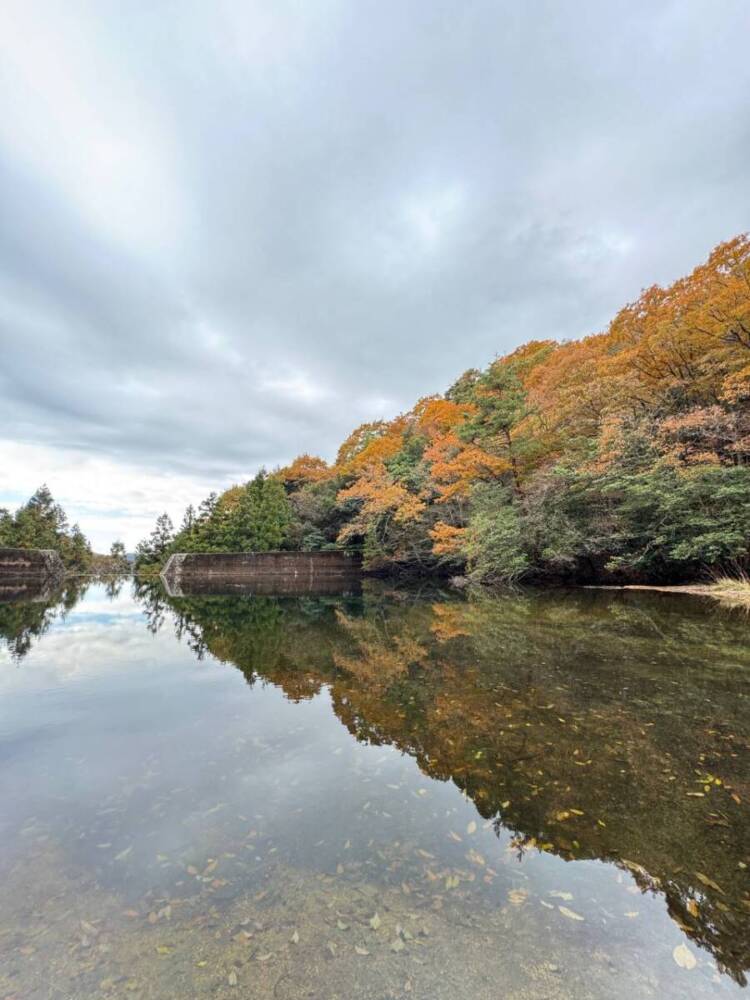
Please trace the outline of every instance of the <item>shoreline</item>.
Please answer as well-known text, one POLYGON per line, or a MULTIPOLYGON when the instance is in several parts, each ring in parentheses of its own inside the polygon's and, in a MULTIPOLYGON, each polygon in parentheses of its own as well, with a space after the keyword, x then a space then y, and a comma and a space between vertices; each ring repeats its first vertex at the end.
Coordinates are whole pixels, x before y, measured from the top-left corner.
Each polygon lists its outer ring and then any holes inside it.
POLYGON ((742 606, 750 610, 750 584, 737 581, 722 581, 717 583, 707 584, 658 585, 640 584, 610 585, 584 585, 582 589, 607 590, 615 590, 619 591, 628 590, 684 594, 711 598, 720 602, 737 606, 742 606))

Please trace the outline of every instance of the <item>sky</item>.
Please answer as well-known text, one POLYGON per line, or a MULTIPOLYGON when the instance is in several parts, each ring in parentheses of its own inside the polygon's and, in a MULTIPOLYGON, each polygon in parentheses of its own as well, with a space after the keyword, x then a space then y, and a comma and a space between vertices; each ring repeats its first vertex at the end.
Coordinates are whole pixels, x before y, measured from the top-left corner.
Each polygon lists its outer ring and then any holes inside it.
POLYGON ((118 537, 132 549, 163 509, 178 521, 186 504, 309 451, 331 460, 347 432, 363 421, 395 416, 421 396, 445 390, 461 373, 534 338, 575 338, 604 329, 617 310, 651 283, 667 283, 701 262, 716 243, 750 229, 750 4, 745 0, 494 0, 339 0, 90 0, 3 0, 0 39, 0 505, 16 507, 43 481, 102 552, 118 537))

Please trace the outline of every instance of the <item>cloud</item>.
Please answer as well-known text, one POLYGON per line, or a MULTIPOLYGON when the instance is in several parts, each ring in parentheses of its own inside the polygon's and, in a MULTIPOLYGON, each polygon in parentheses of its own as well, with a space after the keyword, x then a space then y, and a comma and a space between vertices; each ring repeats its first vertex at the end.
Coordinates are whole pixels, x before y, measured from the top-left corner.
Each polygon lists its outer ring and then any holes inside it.
POLYGON ((745 109, 750 73, 744 50, 750 16, 745 0, 728 0, 708 19, 703 1, 555 4, 396 2, 242 3, 237 0, 125 5, 71 0, 7 1, 0 44, 0 427, 5 497, 12 498, 44 481, 79 505, 83 528, 105 541, 110 527, 131 537, 167 494, 179 502, 310 450, 330 458, 353 425, 407 408, 418 396, 443 389, 461 372, 534 337, 577 337, 602 328, 617 308, 653 281, 669 281, 701 260, 715 243, 750 227, 750 122, 745 109), (86 483, 101 513, 85 511, 65 468, 100 468, 86 483), (115 490, 138 481, 145 505, 119 502, 115 490))

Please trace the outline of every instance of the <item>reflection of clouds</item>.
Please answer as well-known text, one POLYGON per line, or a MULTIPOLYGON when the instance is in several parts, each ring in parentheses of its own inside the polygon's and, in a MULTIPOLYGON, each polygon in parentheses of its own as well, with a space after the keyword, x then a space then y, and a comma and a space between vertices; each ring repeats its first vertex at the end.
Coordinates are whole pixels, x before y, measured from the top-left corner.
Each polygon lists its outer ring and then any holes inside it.
POLYGON ((82 616, 89 616, 101 613, 109 618, 120 616, 138 617, 142 614, 141 607, 133 598, 129 591, 130 581, 126 580, 119 594, 111 598, 102 593, 102 587, 98 585, 90 589, 87 593, 84 601, 76 605, 68 614, 69 620, 82 616))
POLYGON ((155 636, 147 631, 140 606, 127 591, 111 599, 107 598, 101 585, 95 585, 79 603, 56 619, 47 633, 35 640, 30 652, 19 665, 12 661, 8 649, 0 648, 0 691, 36 692, 77 680, 94 679, 117 674, 127 665, 129 673, 151 668, 156 656, 162 668, 188 657, 187 651, 176 645, 169 629, 163 630, 155 636))
POLYGON ((174 649, 170 658, 171 637, 165 633, 153 637, 148 634, 142 623, 134 618, 118 619, 114 618, 78 624, 69 622, 56 623, 48 634, 38 639, 31 651, 17 668, 6 651, 0 651, 0 662, 7 661, 8 669, 0 670, 0 690, 16 689, 28 691, 31 687, 41 689, 75 679, 94 678, 122 671, 124 664, 135 670, 143 669, 143 659, 151 661, 155 654, 165 658, 165 663, 174 658, 174 649))

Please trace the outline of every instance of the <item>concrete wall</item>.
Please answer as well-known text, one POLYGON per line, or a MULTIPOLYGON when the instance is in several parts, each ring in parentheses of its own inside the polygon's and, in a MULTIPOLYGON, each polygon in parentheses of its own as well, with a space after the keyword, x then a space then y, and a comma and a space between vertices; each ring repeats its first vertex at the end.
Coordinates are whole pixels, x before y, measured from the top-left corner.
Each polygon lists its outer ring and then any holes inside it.
POLYGON ((264 588, 263 592, 270 593, 275 587, 281 592, 313 592, 317 590, 329 590, 340 583, 357 580, 361 573, 361 559, 339 552, 278 552, 256 553, 178 553, 171 556, 161 574, 170 591, 188 590, 191 583, 195 585, 249 584, 264 588))
POLYGON ((0 581, 31 580, 41 581, 58 579, 63 577, 65 572, 64 566, 58 552, 52 550, 9 548, 0 548, 0 581))

